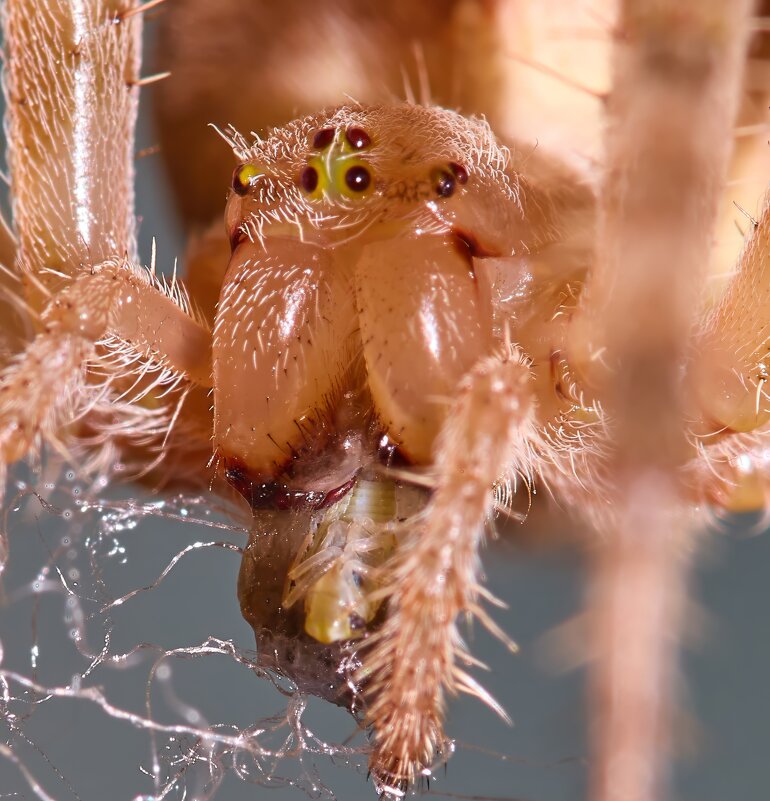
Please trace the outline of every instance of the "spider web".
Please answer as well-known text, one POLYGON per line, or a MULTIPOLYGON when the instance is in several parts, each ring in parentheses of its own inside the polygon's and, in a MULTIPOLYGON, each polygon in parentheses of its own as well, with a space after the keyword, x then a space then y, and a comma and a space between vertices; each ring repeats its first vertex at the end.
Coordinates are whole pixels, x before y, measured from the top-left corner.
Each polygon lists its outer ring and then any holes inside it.
MULTIPOLYGON (((118 796, 138 799, 213 798, 228 774, 246 783, 301 789, 311 797, 335 797, 321 780, 316 762, 321 757, 360 768, 366 761, 361 740, 349 745, 336 744, 315 733, 306 722, 308 701, 289 684, 259 669, 254 653, 238 644, 249 641, 250 629, 238 619, 234 584, 246 532, 202 498, 152 499, 146 502, 87 491, 72 469, 55 479, 32 484, 18 477, 7 514, 10 557, 4 585, 4 606, 0 631, 0 688, 3 734, 1 778, 12 764, 30 796, 46 800, 95 797, 72 783, 59 763, 79 761, 78 745, 95 747, 87 730, 96 713, 144 736, 144 754, 139 756, 131 788, 123 786, 118 796), (232 621, 210 628, 211 607, 221 589, 231 600, 232 621), (215 684, 227 681, 230 695, 222 704, 215 684), (242 684, 243 699, 232 699, 233 683, 242 684), (73 701, 91 708, 72 713, 73 701), (263 706, 264 690, 274 697, 263 706), (265 717, 265 707, 279 710, 265 717), (180 582, 188 587, 178 598, 180 582)), ((137 745, 124 735, 110 734, 115 744, 116 771, 137 745)), ((352 718, 343 737, 356 734, 352 718)))
MULTIPOLYGON (((296 687, 258 667, 251 630, 240 617, 235 590, 241 551, 248 532, 206 497, 137 498, 137 487, 114 487, 103 479, 88 487, 73 470, 49 465, 40 478, 19 467, 9 489, 4 530, 8 533, 9 558, 4 576, 0 628, 0 797, 65 801, 193 799, 197 800, 254 798, 255 786, 275 789, 270 798, 375 798, 366 778, 366 738, 346 711, 296 692, 296 687)), ((565 798, 582 784, 583 766, 575 759, 578 718, 556 757, 550 734, 522 730, 524 747, 506 739, 508 729, 476 701, 461 701, 457 748, 446 777, 438 770, 431 795, 473 797, 487 787, 512 795, 508 780, 522 770, 543 790, 551 785, 562 792, 527 797, 565 798), (481 723, 493 736, 485 739, 476 727, 481 723), (501 752, 520 748, 515 757, 501 752)), ((500 659, 497 695, 511 682, 500 659)), ((516 713, 512 700, 501 698, 516 713)))

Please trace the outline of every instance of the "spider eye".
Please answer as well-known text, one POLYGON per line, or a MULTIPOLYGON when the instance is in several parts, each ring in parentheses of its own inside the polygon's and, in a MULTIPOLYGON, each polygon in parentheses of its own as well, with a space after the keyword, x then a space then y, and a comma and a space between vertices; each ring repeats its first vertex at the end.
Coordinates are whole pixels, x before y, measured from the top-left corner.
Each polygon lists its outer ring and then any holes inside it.
POLYGON ((449 197, 454 193, 456 185, 456 179, 454 173, 448 170, 441 168, 437 168, 432 171, 431 176, 431 180, 434 190, 438 196, 444 198, 449 197))
POLYGON ((234 171, 232 179, 232 188, 237 194, 242 196, 246 195, 257 176, 263 174, 262 170, 255 166, 247 163, 239 165, 234 171))
POLYGON ((318 171, 312 166, 307 166, 302 171, 300 175, 300 184, 305 192, 309 194, 313 193, 317 188, 319 181, 318 171))
POLYGON ((456 162, 450 162, 448 166, 458 183, 462 185, 466 184, 468 180, 468 171, 464 166, 456 162))
POLYGON ((313 148, 317 150, 324 150, 332 143, 335 137, 336 131, 334 128, 327 128, 319 130, 315 134, 312 143, 313 148))
POLYGON ((334 187, 341 196, 350 199, 356 199, 364 197, 371 193, 374 187, 373 178, 370 166, 367 162, 356 157, 349 156, 339 160, 333 167, 334 187))
POLYGON ((358 151, 368 148, 371 144, 371 139, 368 133, 364 129, 354 126, 346 130, 346 138, 347 142, 352 149, 358 151))
POLYGON ((319 129, 312 137, 312 147, 318 152, 309 156, 305 165, 301 166, 296 180, 303 193, 309 198, 315 200, 326 199, 332 202, 341 198, 351 199, 364 197, 374 189, 374 183, 370 165, 364 160, 358 157, 357 152, 368 148, 371 144, 371 138, 365 129, 355 126, 343 130, 330 127, 319 129))
POLYGON ((320 156, 312 156, 301 170, 298 177, 298 183, 303 192, 312 199, 320 199, 328 189, 329 184, 324 157, 320 156))
POLYGON ((344 182, 348 192, 344 193, 353 196, 360 195, 368 190, 371 184, 371 174, 368 168, 361 162, 347 168, 344 173, 344 182))

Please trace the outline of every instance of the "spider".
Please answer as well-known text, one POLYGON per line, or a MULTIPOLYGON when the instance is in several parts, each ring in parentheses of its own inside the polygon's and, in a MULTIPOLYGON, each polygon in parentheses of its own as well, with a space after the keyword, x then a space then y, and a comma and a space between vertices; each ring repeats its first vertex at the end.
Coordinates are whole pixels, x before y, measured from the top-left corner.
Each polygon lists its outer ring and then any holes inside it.
MULTIPOLYGON (((133 145, 142 14, 160 3, 7 1, 5 13, 9 148, 15 236, 1 242, 8 290, 0 405, 2 465, 34 456, 44 444, 82 462, 84 474, 120 460, 153 489, 187 486, 243 497, 254 519, 238 585, 242 611, 276 666, 321 693, 334 675, 333 699, 355 707, 372 733, 371 772, 381 793, 396 797, 427 772, 446 749, 443 721, 446 694, 464 690, 495 704, 465 668, 475 663, 460 636, 457 619, 470 614, 503 637, 483 606, 477 551, 495 513, 539 485, 597 532, 590 636, 595 650, 596 750, 592 799, 661 798, 675 645, 683 620, 681 593, 694 528, 707 510, 764 508, 768 419, 764 278, 767 216, 756 221, 729 286, 710 307, 703 292, 746 57, 749 2, 620 2, 598 193, 582 173, 536 146, 498 139, 484 119, 414 102, 350 101, 247 136, 230 125, 218 131, 236 157, 222 223, 199 238, 187 258, 187 289, 139 266, 133 213, 133 145)), ((483 3, 436 1, 415 16, 427 55, 458 67, 466 111, 485 110, 495 71, 475 47, 446 62, 447 44, 493 31, 483 3), (455 23, 442 28, 442 9, 455 23)), ((198 201, 188 184, 214 181, 219 169, 201 170, 187 148, 201 136, 198 129, 168 153, 190 219, 207 219, 215 190, 198 201)), ((199 105, 193 92, 164 111, 178 115, 199 105)), ((250 113, 249 95, 233 82, 236 111, 250 113)), ((267 103, 255 129, 281 109, 267 103)), ((383 13, 403 22, 400 3, 383 13)), ((240 51, 229 66, 238 76, 240 51)))

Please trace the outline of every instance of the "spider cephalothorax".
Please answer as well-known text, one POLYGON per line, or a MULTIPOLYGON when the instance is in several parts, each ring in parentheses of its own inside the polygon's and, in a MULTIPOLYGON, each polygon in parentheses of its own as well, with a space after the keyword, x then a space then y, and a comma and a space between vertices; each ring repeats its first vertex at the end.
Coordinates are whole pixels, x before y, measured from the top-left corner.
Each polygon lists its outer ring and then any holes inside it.
POLYGON ((242 138, 232 135, 240 159, 225 217, 233 252, 218 310, 214 341, 215 398, 215 447, 225 461, 236 460, 240 476, 247 469, 257 484, 271 481, 310 442, 315 448, 346 394, 365 392, 380 429, 412 463, 427 465, 447 406, 436 399, 451 396, 458 381, 477 360, 493 351, 493 288, 483 266, 489 258, 526 259, 544 251, 569 228, 556 221, 565 198, 576 199, 581 191, 574 179, 561 198, 553 188, 527 178, 507 148, 499 146, 486 124, 447 111, 404 104, 384 107, 347 107, 292 123, 246 149, 242 138), (264 388, 264 397, 234 397, 227 387, 240 384, 231 371, 244 371, 252 385, 264 388), (231 341, 238 337, 245 357, 231 355, 231 341))

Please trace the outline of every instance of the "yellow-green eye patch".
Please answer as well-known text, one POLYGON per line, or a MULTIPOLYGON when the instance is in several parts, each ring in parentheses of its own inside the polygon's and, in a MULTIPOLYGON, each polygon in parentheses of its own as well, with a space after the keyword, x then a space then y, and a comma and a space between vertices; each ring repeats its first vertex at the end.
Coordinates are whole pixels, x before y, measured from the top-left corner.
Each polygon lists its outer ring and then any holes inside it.
POLYGON ((298 177, 298 183, 305 194, 313 199, 319 199, 325 196, 350 198, 349 199, 367 196, 375 188, 370 164, 357 157, 333 151, 325 156, 312 156, 301 170, 298 177))
POLYGON ((369 163, 359 157, 358 153, 371 147, 372 139, 366 130, 357 126, 351 126, 345 130, 328 127, 316 131, 311 141, 313 149, 322 152, 309 158, 306 166, 301 168, 297 181, 304 193, 312 199, 319 199, 326 197, 332 199, 340 197, 350 199, 365 197, 374 190, 374 183, 372 169, 369 163))
POLYGON ((232 182, 232 187, 235 192, 242 196, 246 194, 253 183, 257 176, 263 174, 263 171, 254 165, 246 163, 238 166, 233 173, 232 182))

